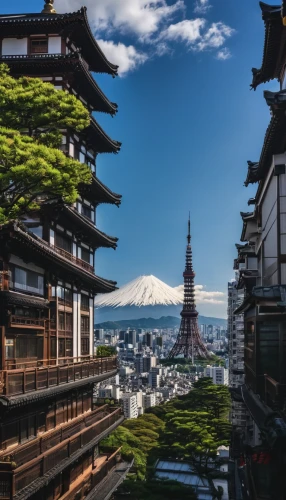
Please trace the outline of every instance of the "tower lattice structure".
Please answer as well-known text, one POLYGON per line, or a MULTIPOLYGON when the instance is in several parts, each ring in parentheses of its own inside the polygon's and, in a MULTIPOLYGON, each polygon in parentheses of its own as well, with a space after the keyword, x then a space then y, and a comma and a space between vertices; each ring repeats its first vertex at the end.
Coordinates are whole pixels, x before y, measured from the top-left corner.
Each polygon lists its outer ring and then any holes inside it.
POLYGON ((192 359, 193 363, 196 357, 201 357, 206 358, 210 356, 201 338, 198 323, 198 314, 195 303, 195 292, 194 283, 195 273, 193 269, 191 241, 190 224, 190 219, 189 217, 188 226, 188 234, 187 239, 188 243, 186 251, 186 266, 183 274, 184 280, 184 301, 183 308, 181 312, 181 321, 179 333, 176 341, 168 357, 171 358, 183 354, 185 358, 192 359))

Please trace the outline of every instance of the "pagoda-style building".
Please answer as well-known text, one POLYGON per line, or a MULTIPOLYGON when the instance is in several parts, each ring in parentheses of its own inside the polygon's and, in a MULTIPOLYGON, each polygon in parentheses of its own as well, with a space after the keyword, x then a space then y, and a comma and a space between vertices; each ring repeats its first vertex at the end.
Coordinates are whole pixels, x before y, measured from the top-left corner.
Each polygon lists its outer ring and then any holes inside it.
POLYGON ((265 34, 262 64, 260 69, 253 69, 252 88, 256 89, 259 85, 273 79, 278 79, 279 89, 275 92, 264 91, 264 97, 271 116, 259 159, 255 162, 249 161, 245 185, 257 184, 256 196, 248 201, 253 210, 249 212, 242 212, 242 229, 241 240, 245 245, 237 245, 238 255, 236 266, 238 277, 237 288, 245 298, 233 313, 244 316, 244 367, 245 381, 240 390, 240 399, 251 419, 240 434, 240 441, 235 444, 239 469, 236 477, 240 477, 244 490, 248 491, 251 499, 260 500, 286 500, 286 490, 285 466, 286 458, 286 1, 276 6, 260 3, 265 29, 265 34))
MULTIPOLYGON (((92 116, 90 126, 78 135, 68 130, 63 131, 61 149, 68 155, 89 165, 93 174, 91 184, 81 186, 79 200, 72 207, 61 203, 42 203, 40 211, 27 214, 23 219, 0 226, 0 449, 0 498, 6 500, 40 499, 45 500, 105 499, 126 473, 128 466, 121 463, 119 450, 105 450, 100 448, 100 441, 123 421, 121 409, 94 405, 93 394, 94 384, 117 374, 117 357, 97 358, 94 354, 94 296, 98 293, 112 292, 117 284, 96 275, 95 251, 101 247, 116 248, 118 239, 107 235, 96 227, 96 208, 101 202, 120 206, 121 196, 111 191, 96 177, 96 162, 98 153, 117 153, 120 149, 120 143, 110 138, 92 116)), ((115 76, 118 68, 107 60, 96 41, 88 24, 86 8, 67 14, 56 14, 52 0, 47 0, 42 13, 0 16, 0 62, 6 62, 14 78, 23 75, 40 78, 74 94, 84 103, 90 112, 96 111, 115 115, 118 106, 108 99, 96 83, 92 73, 105 73, 115 76)))
POLYGON ((196 309, 195 298, 195 287, 194 283, 195 273, 193 268, 192 257, 190 222, 190 217, 188 223, 188 231, 187 240, 188 244, 186 250, 186 263, 185 270, 183 274, 184 282, 184 299, 183 308, 181 312, 181 322, 178 336, 175 343, 168 356, 169 360, 178 356, 183 356, 184 358, 192 360, 193 364, 195 358, 207 358, 210 356, 205 345, 202 340, 200 335, 198 323, 198 313, 196 309))

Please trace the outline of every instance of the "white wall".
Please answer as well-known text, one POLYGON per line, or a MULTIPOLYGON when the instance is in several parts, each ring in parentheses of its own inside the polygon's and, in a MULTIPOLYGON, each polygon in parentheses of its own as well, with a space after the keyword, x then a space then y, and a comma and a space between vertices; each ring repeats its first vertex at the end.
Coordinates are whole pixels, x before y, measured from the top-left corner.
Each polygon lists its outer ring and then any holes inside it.
POLYGON ((2 55, 27 55, 28 41, 28 39, 26 38, 19 39, 15 38, 4 38, 2 42, 2 55))
POLYGON ((78 345, 78 336, 79 338, 78 331, 78 294, 74 292, 73 297, 73 357, 75 357, 79 356, 78 345))
POLYGON ((89 306, 90 318, 90 355, 93 355, 94 349, 94 320, 93 316, 94 314, 93 299, 91 299, 89 300, 90 308, 89 306))
POLYGON ((60 54, 61 52, 61 37, 49 37, 48 44, 48 53, 51 54, 60 54))

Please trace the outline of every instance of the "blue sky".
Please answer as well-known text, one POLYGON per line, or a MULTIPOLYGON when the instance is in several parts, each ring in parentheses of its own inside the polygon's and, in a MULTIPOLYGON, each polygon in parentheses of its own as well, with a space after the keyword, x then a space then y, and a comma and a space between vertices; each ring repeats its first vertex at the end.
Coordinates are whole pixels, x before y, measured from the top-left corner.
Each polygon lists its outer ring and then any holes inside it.
MULTIPOLYGON (((112 137, 123 142, 120 155, 99 155, 97 171, 99 178, 115 191, 123 195, 122 207, 103 205, 98 208, 98 227, 107 233, 120 237, 117 251, 101 249, 96 252, 96 273, 124 284, 142 274, 153 274, 171 286, 182 284, 188 212, 191 211, 192 241, 197 285, 204 285, 206 291, 220 291, 226 293, 227 281, 233 277, 232 265, 235 254, 235 243, 240 241, 241 227, 240 211, 248 211, 247 200, 255 193, 255 186, 244 188, 248 160, 256 161, 259 157, 270 115, 263 97, 263 88, 250 92, 251 68, 261 66, 264 32, 258 0, 178 0, 156 0, 152 3, 142 0, 86 0, 90 21, 110 60, 121 64, 122 75, 115 79, 102 74, 96 77, 108 97, 119 104, 119 114, 114 118, 98 114, 96 118, 112 137)), ((226 316, 226 304, 205 302, 198 309, 205 315, 226 316)), ((78 9, 85 0, 55 0, 55 6, 60 12, 78 9)), ((23 3, 19 0, 13 0, 8 7, 1 7, 1 13, 23 12, 23 3)), ((29 0, 29 11, 39 12, 42 8, 43 0, 29 0)), ((264 87, 272 90, 277 85, 272 82, 264 87)))

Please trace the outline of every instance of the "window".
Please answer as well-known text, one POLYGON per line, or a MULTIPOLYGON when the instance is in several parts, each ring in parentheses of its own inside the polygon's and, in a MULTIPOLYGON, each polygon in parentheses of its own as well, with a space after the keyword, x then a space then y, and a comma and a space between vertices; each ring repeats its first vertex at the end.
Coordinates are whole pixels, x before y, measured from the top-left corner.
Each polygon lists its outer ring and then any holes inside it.
POLYGON ((65 330, 65 316, 63 312, 59 312, 59 330, 65 330))
POLYGON ((66 330, 70 332, 71 330, 72 332, 73 326, 73 319, 72 314, 66 314, 66 330))
POLYGON ((83 248, 81 250, 81 259, 89 264, 90 262, 90 251, 83 248))
POLYGON ((38 39, 32 39, 30 43, 30 50, 31 54, 48 53, 48 38, 40 38, 38 39))
POLYGON ((88 334, 89 336, 90 330, 90 320, 89 316, 81 316, 81 334, 88 334))
POLYGON ((72 248, 72 244, 71 240, 63 235, 56 233, 55 234, 55 246, 56 246, 64 250, 69 253, 71 253, 72 248))
POLYGON ((82 294, 81 297, 81 309, 85 311, 89 311, 89 296, 82 294))
POLYGON ((93 212, 92 208, 85 205, 82 205, 82 215, 83 215, 88 218, 92 220, 93 220, 93 212))
POLYGON ((7 339, 6 337, 5 342, 5 353, 6 359, 13 359, 14 357, 14 339, 7 339))
POLYGON ((35 272, 16 267, 14 269, 14 287, 17 289, 26 291, 40 295, 44 295, 44 276, 40 275, 35 272))
POLYGON ((81 341, 81 355, 89 355, 89 338, 82 338, 81 341))

